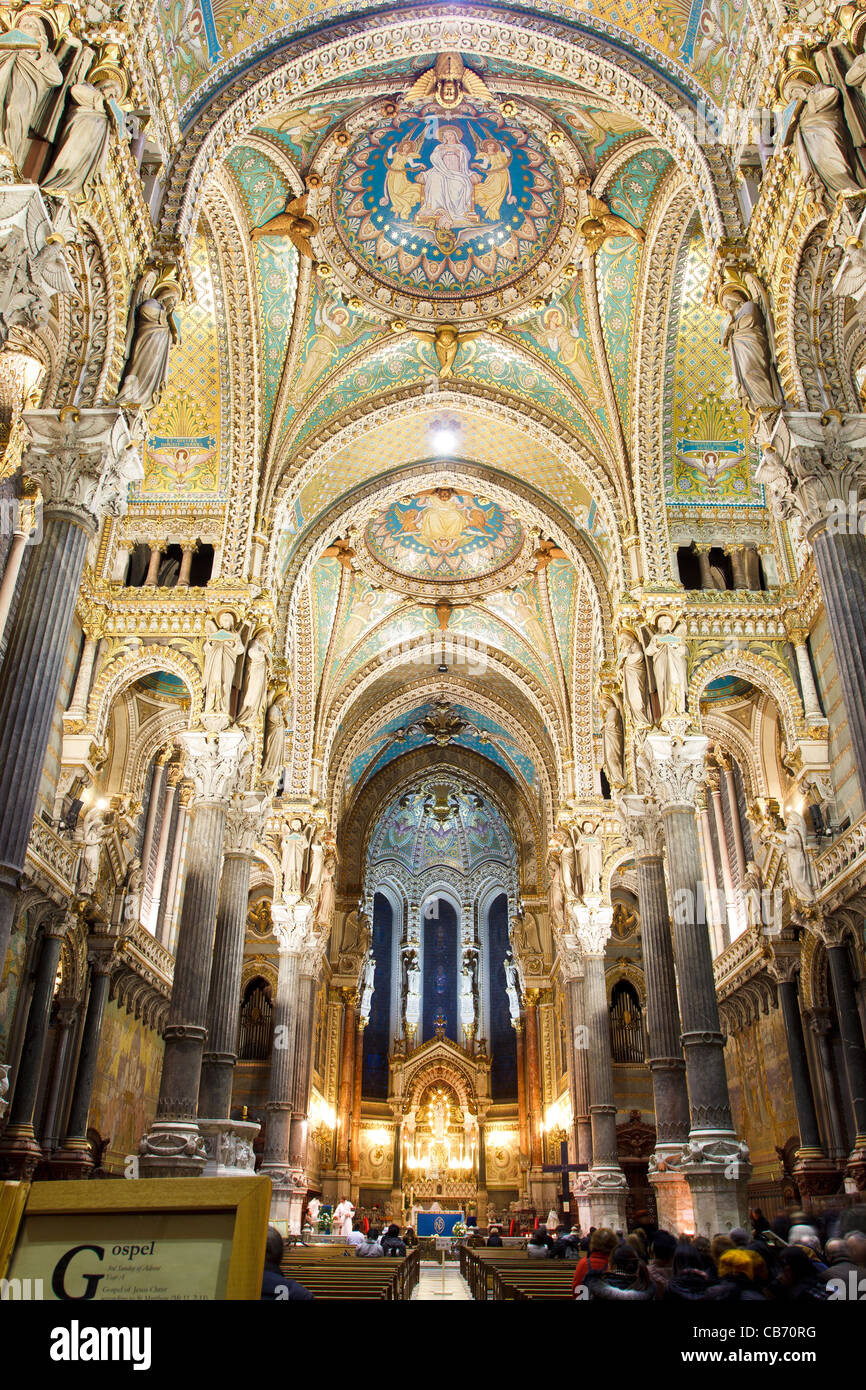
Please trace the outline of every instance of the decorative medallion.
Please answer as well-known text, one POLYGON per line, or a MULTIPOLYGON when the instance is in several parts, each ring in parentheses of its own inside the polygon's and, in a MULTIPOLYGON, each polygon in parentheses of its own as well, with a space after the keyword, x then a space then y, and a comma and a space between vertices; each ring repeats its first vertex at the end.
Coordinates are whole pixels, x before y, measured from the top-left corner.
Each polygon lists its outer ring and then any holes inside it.
POLYGON ((394 589, 417 593, 421 596, 438 597, 488 591, 503 587, 525 571, 529 558, 529 537, 520 520, 491 498, 478 494, 461 493, 450 487, 439 487, 396 501, 368 521, 363 535, 362 566, 377 582, 394 589))
POLYGON ((446 110, 434 99, 394 112, 394 104, 380 102, 352 116, 321 148, 313 172, 313 187, 331 188, 330 206, 321 198, 316 207, 322 230, 317 241, 329 270, 342 282, 344 291, 362 297, 383 313, 408 320, 480 322, 520 307, 560 279, 576 240, 576 186, 571 154, 558 147, 556 159, 546 143, 550 119, 528 108, 520 119, 464 98, 456 109, 446 110))

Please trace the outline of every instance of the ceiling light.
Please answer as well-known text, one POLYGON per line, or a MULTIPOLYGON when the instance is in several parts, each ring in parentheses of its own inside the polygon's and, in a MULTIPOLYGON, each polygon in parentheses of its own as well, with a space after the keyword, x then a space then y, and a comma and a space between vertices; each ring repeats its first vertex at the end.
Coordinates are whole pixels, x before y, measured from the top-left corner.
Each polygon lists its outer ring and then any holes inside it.
POLYGON ((437 453, 442 455, 450 453, 455 449, 457 441, 455 431, 445 428, 440 428, 435 430, 432 436, 432 444, 434 449, 437 453))

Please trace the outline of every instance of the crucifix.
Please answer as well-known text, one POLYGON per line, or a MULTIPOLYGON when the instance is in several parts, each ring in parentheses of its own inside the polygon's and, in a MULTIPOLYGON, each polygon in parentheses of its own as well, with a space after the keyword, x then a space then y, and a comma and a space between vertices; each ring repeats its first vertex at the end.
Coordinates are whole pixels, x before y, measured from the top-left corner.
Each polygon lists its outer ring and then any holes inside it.
POLYGON ((436 1039, 444 1038, 447 1024, 447 1020, 444 1015, 440 1012, 433 1020, 436 1039))
POLYGON ((560 1164, 542 1164, 542 1172, 559 1173, 561 1177, 560 1203, 563 1213, 570 1212, 571 1193, 568 1180, 568 1173, 589 1170, 589 1163, 580 1163, 568 1164, 568 1142, 564 1138, 560 1143, 560 1164))

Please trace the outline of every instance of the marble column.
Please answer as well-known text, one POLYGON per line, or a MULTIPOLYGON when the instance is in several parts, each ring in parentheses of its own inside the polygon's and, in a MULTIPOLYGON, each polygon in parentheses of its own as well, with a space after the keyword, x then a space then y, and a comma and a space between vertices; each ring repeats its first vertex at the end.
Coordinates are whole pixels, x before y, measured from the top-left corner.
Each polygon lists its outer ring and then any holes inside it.
POLYGON ((826 724, 826 719, 822 712, 813 673, 808 646, 808 631, 800 628, 789 628, 788 637, 793 647, 797 664, 805 718, 807 725, 826 724))
POLYGON ((511 1021, 515 1032, 516 1042, 519 1143, 520 1152, 529 1160, 529 1147, 526 1084, 525 1029, 525 1016, 511 1021))
POLYGON ((52 722, 54 717, 87 549, 101 515, 120 515, 125 509, 129 482, 143 477, 140 451, 133 446, 126 420, 120 409, 67 409, 30 411, 21 416, 32 439, 22 458, 22 471, 39 485, 43 498, 41 543, 32 550, 15 615, 8 627, 6 651, 0 671, 0 970, 6 957, 52 722))
POLYGON ((53 1157, 50 1172, 53 1178, 86 1178, 93 1166, 93 1158, 87 1139, 88 1119, 96 1070, 101 1028, 114 960, 114 942, 95 939, 88 954, 90 969, 90 986, 72 1097, 63 1145, 53 1157))
POLYGON ((321 969, 324 938, 320 933, 309 940, 300 956, 296 1040, 296 1059, 292 1099, 292 1114, 290 1144, 291 1165, 302 1172, 306 1171, 309 1124, 308 1116, 312 1067, 312 1044, 315 1018, 316 992, 321 969))
POLYGON ((338 1184, 341 1179, 347 1185, 350 1178, 350 1134, 354 1073, 356 1017, 359 998, 357 991, 347 988, 342 991, 343 1003, 343 1025, 338 1114, 337 1159, 338 1184))
POLYGON ((68 930, 75 930, 76 920, 73 914, 57 910, 47 918, 43 927, 24 1039, 7 1127, 0 1141, 0 1179, 29 1181, 43 1158, 43 1152, 36 1139, 34 1121, 50 1015, 63 938, 68 930))
POLYGON ((53 1007, 55 1044, 51 1067, 50 1078, 43 1117, 41 1123, 40 1144, 45 1154, 58 1148, 58 1113, 61 1103, 61 1094, 66 1076, 69 1047, 79 1015, 79 1008, 75 1000, 57 1000, 53 1007))
POLYGON ((862 796, 866 801, 866 701, 862 698, 866 667, 866 537, 862 532, 862 505, 857 505, 866 477, 866 413, 838 416, 834 413, 783 411, 758 434, 763 454, 759 477, 767 486, 771 508, 784 519, 798 515, 803 533, 812 547, 833 648, 862 796))
POLYGON ((16 527, 13 532, 0 585, 0 639, 2 639, 19 575, 27 543, 29 532, 16 527))
POLYGON ((718 884, 716 872, 715 857, 707 807, 703 805, 698 808, 698 825, 703 867, 707 882, 706 897, 706 906, 713 947, 714 957, 722 953, 730 943, 730 934, 718 884))
POLYGON ((162 791, 167 774, 168 765, 172 758, 174 751, 171 745, 167 745, 157 753, 155 758, 146 814, 141 853, 141 864, 144 876, 144 888, 141 915, 142 919, 150 920, 150 904, 152 899, 153 879, 150 866, 162 791))
POLYGON ((734 845, 735 860, 738 873, 738 881, 741 886, 746 874, 746 860, 745 849, 740 820, 736 786, 732 762, 729 756, 725 754, 718 754, 719 764, 725 784, 725 789, 729 807, 734 845))
POLYGON ((614 1092, 609 1013, 605 977, 605 950, 610 934, 613 909, 598 896, 586 894, 583 901, 570 909, 570 917, 583 958, 584 971, 583 990, 584 1017, 588 1035, 588 1066, 592 1139, 592 1163, 588 1174, 579 1174, 578 1193, 589 1200, 593 1225, 625 1230, 628 1183, 619 1162, 616 1129, 617 1113, 614 1092))
POLYGON ((312 936, 313 906, 300 900, 290 904, 276 903, 271 908, 273 932, 279 942, 279 966, 275 1008, 264 1153, 261 1168, 271 1179, 273 1186, 271 1209, 271 1220, 287 1223, 288 1230, 300 1232, 306 1178, 293 1159, 291 1147, 297 1065, 298 1002, 302 952, 309 947, 312 936))
POLYGON ((738 1139, 733 1127, 724 1058, 725 1041, 720 1023, 709 934, 703 911, 695 806, 705 774, 707 739, 704 735, 650 733, 646 738, 639 763, 663 820, 671 894, 679 1008, 689 1097, 690 1132, 682 1163, 691 1191, 697 1234, 711 1235, 745 1223, 748 1208, 747 1185, 751 1170, 747 1146, 738 1139))
POLYGON ((730 552, 732 571, 733 585, 735 589, 746 589, 750 587, 748 580, 744 545, 740 544, 732 546, 730 552))
POLYGON ((147 920, 142 924, 156 936, 162 897, 163 883, 177 789, 183 777, 183 768, 181 764, 171 764, 165 774, 165 786, 153 873, 151 879, 150 901, 147 911, 147 920))
POLYGON ((841 1036, 843 1060, 855 1130, 855 1145, 846 1162, 846 1176, 853 1180, 859 1192, 866 1190, 866 1048, 857 1003, 849 950, 842 921, 827 918, 820 921, 819 930, 825 944, 839 1031, 841 1036))
POLYGON ((543 1162, 542 1139, 543 1116, 538 1031, 538 1002, 541 991, 534 989, 526 990, 524 1003, 528 1092, 528 1109, 527 1116, 530 1160, 534 1178, 540 1183, 542 1177, 540 1170, 543 1162))
POLYGON ((178 805, 171 851, 171 859, 167 887, 162 899, 157 927, 157 939, 168 950, 172 950, 172 938, 177 912, 186 829, 190 805, 194 796, 194 786, 188 782, 182 782, 178 794, 178 805))
POLYGON ((198 546, 194 544, 192 545, 185 545, 182 550, 182 558, 176 587, 189 587, 190 579, 191 566, 194 553, 198 546))
POLYGON ((82 728, 86 720, 94 667, 101 640, 104 633, 105 618, 94 620, 86 632, 73 692, 67 709, 64 715, 64 729, 69 732, 82 728))
POLYGON ((707 768, 706 780, 712 806, 718 844, 724 891, 724 918, 729 942, 737 926, 736 910, 737 904, 737 896, 731 868, 731 862, 725 826, 720 784, 721 774, 717 767, 707 768))
POLYGON ((638 885, 642 948, 647 990, 647 1026, 657 1134, 655 1148, 649 1164, 649 1176, 656 1193, 659 1225, 672 1232, 693 1229, 694 1217, 690 1191, 681 1166, 682 1155, 689 1136, 689 1105, 677 994, 676 970, 663 863, 663 833, 659 809, 646 797, 624 796, 620 808, 626 836, 634 848, 638 885))
POLYGON ((357 1199, 357 1189, 360 1177, 360 1133, 362 1089, 363 1039, 367 1020, 359 1015, 356 1025, 356 1036, 353 1075, 350 1158, 352 1177, 352 1185, 353 1201, 357 1199))
POLYGON ((695 547, 699 565, 701 584, 701 589, 707 591, 713 591, 715 587, 710 567, 709 554, 711 547, 705 544, 698 544, 695 547))
POLYGON ((207 1015, 207 1040, 202 1062, 198 1101, 198 1120, 208 1157, 205 1176, 254 1175, 255 1161, 253 1146, 259 1127, 255 1122, 231 1121, 232 1084, 237 1055, 242 966, 246 930, 251 864, 268 806, 263 793, 236 793, 227 811, 207 1015))
POLYGON ((158 581, 158 573, 161 561, 161 557, 165 547, 154 544, 151 548, 148 567, 144 583, 147 586, 156 586, 158 581))
MULTIPOLYGON (((567 1061, 573 1120, 573 1145, 575 1162, 587 1165, 587 1172, 592 1162, 592 1138, 589 1083, 588 1056, 589 1031, 585 1022, 584 995, 584 961, 580 952, 560 944, 558 950, 563 986, 566 997, 570 1042, 567 1061)), ((573 1198, 577 1203, 578 1219, 581 1229, 586 1230, 592 1223, 592 1212, 588 1198, 583 1189, 586 1180, 579 1176, 572 1185, 573 1198)))
POLYGON ((168 1021, 164 1033, 164 1057, 156 1119, 140 1144, 140 1173, 146 1177, 199 1176, 206 1162, 202 1137, 196 1121, 202 1059, 206 1034, 207 1011, 226 818, 247 741, 240 731, 232 730, 213 735, 191 730, 178 736, 184 751, 187 771, 195 787, 186 863, 186 879, 168 1021))
POLYGON ((787 952, 776 947, 768 968, 777 983, 778 999, 785 1030, 793 1094, 800 1139, 794 1171, 802 1195, 830 1195, 839 1185, 839 1173, 836 1165, 829 1160, 823 1146, 814 1102, 804 1033, 800 1009, 798 983, 800 950, 796 947, 787 952))

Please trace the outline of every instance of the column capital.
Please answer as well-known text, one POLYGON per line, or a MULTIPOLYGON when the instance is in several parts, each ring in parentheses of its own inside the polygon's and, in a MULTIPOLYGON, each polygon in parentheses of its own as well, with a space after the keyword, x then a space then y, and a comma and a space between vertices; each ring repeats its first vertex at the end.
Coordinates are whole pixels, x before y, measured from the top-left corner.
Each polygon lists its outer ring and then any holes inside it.
POLYGON ((214 736, 203 731, 194 730, 180 733, 178 739, 184 749, 185 773, 193 783, 195 803, 227 804, 234 792, 247 744, 246 736, 240 730, 226 730, 214 736))
POLYGON ((67 406, 59 410, 43 409, 23 412, 22 418, 31 438, 22 458, 22 471, 37 482, 47 505, 72 508, 92 527, 104 515, 118 517, 126 512, 129 483, 143 479, 142 427, 138 420, 118 408, 81 408, 67 406))
POLYGON ((672 735, 652 732, 646 736, 638 761, 638 766, 649 793, 663 811, 676 806, 694 810, 706 777, 706 753, 709 739, 703 734, 672 735))
POLYGON ((272 933, 278 940, 280 954, 299 955, 311 944, 310 930, 312 915, 312 909, 309 904, 301 901, 293 904, 273 903, 271 909, 272 933))
POLYGON ((575 937, 574 936, 560 937, 557 949, 557 958, 559 962, 562 979, 565 984, 582 980, 585 974, 583 954, 575 937))
POLYGON ((773 508, 783 519, 799 516, 808 537, 822 530, 840 532, 858 529, 857 503, 860 489, 866 482, 866 413, 843 415, 835 409, 824 412, 784 411, 758 434, 763 453, 756 477, 765 485, 773 508), (848 515, 853 507, 853 519, 848 515))
POLYGON ((620 798, 618 812, 626 839, 633 847, 637 859, 647 859, 661 856, 664 842, 662 821, 659 808, 650 797, 630 794, 620 798))
POLYGON ((229 806, 226 819, 224 846, 224 856, 231 855, 252 857, 270 811, 270 798, 261 792, 241 792, 234 796, 229 806))
POLYGON ((792 948, 787 950, 777 946, 772 948, 767 960, 767 970, 770 975, 778 984, 789 983, 796 984, 800 965, 800 951, 798 946, 792 944, 792 948))
POLYGON ((63 939, 68 932, 74 931, 78 924, 79 918, 75 912, 64 907, 56 909, 48 914, 42 926, 42 936, 63 939))
POLYGON ((182 763, 173 763, 168 766, 166 777, 168 786, 176 789, 184 777, 184 768, 182 763))
POLYGON ((571 911, 576 937, 583 951, 586 956, 603 956, 607 942, 610 936, 613 913, 612 906, 603 904, 600 899, 597 903, 574 906, 571 911))

